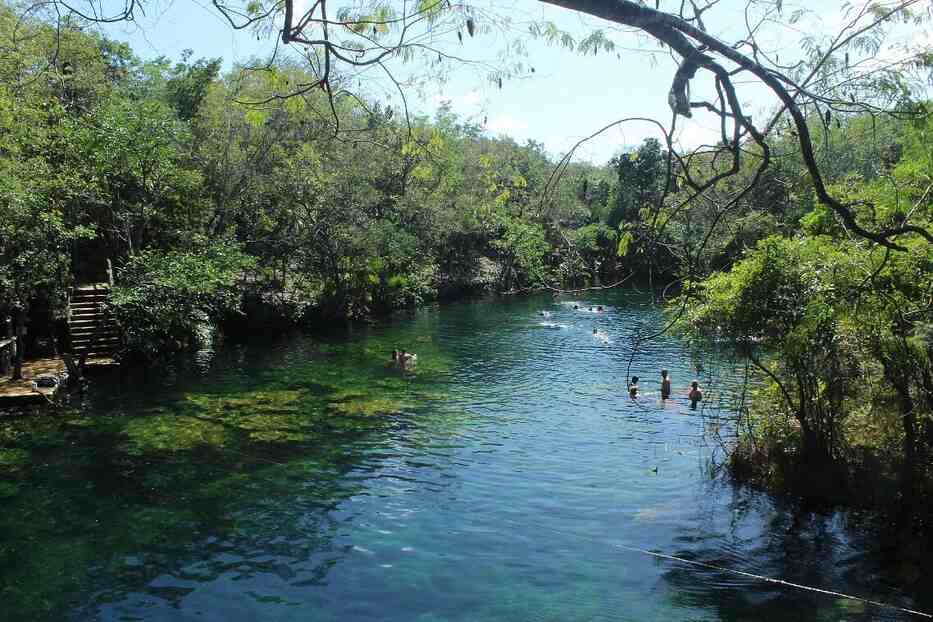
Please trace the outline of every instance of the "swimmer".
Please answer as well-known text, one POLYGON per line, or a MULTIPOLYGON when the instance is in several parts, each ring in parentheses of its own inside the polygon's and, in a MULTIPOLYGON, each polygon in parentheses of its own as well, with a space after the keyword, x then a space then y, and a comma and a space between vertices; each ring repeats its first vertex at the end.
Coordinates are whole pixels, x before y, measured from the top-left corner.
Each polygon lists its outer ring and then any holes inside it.
POLYGON ((579 305, 575 304, 573 306, 574 311, 575 310, 579 310, 579 305))
POLYGON ((668 369, 661 369, 661 399, 664 400, 669 399, 671 395, 671 382, 668 376, 668 369))
POLYGON ((631 398, 637 397, 638 392, 638 388, 637 384, 639 379, 636 375, 631 378, 631 382, 629 386, 629 394, 631 398))
POLYGON ((417 355, 413 353, 409 353, 404 350, 401 350, 398 355, 398 362, 400 366, 404 367, 408 364, 412 364, 417 360, 417 355))
POLYGON ((551 313, 548 311, 540 311, 539 314, 543 317, 547 318, 551 316, 551 313))
POLYGON ((695 410, 698 402, 702 401, 703 397, 703 393, 699 388, 698 381, 693 381, 691 384, 691 389, 687 396, 691 402, 691 409, 695 410))
POLYGON ((603 308, 602 306, 598 306, 597 308, 597 312, 603 312, 603 308))

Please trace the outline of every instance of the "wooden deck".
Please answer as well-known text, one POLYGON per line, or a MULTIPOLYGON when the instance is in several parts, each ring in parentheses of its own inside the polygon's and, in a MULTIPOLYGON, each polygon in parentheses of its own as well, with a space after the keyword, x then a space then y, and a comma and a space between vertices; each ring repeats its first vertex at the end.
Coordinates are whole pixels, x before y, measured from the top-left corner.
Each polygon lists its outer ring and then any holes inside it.
POLYGON ((35 378, 40 375, 53 375, 59 377, 66 371, 65 363, 60 359, 54 358, 52 359, 40 359, 30 360, 23 363, 22 373, 23 379, 15 381, 10 379, 8 374, 4 374, 0 379, 0 405, 14 405, 45 401, 52 398, 60 388, 61 384, 55 387, 35 389, 32 385, 35 378))

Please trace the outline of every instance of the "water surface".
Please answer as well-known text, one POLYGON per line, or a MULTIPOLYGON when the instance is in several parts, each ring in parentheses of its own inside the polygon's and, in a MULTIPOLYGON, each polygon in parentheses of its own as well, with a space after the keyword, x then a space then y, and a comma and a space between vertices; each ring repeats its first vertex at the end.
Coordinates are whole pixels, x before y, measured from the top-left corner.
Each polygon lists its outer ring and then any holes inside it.
POLYGON ((902 620, 905 614, 823 594, 791 589, 726 572, 652 557, 641 549, 911 607, 930 608, 915 569, 880 564, 874 540, 854 515, 801 513, 794 503, 730 484, 716 469, 730 434, 731 409, 740 398, 744 370, 711 353, 691 352, 674 336, 654 338, 633 354, 633 335, 664 324, 660 311, 631 294, 615 293, 572 300, 541 297, 450 305, 328 335, 298 335, 225 346, 150 372, 99 379, 62 414, 0 420, 0 620, 288 621, 685 620, 902 620), (387 363, 393 346, 418 353, 418 364, 406 372, 387 363), (695 376, 703 383, 707 398, 700 410, 691 411, 684 395, 695 376), (671 369, 675 398, 662 404, 658 393, 660 367, 671 369), (627 375, 640 375, 641 396, 633 401, 626 394, 627 375), (603 314, 584 310, 601 303, 603 314))

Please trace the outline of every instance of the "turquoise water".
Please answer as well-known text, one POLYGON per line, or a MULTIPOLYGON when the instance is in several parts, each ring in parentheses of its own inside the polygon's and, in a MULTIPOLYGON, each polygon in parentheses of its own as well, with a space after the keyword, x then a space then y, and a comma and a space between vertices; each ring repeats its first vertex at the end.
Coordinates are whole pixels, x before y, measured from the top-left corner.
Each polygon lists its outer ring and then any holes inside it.
POLYGON ((726 572, 649 556, 642 549, 911 607, 925 607, 922 580, 880 558, 871 532, 857 515, 805 512, 795 503, 731 484, 719 471, 744 370, 710 353, 690 352, 675 336, 658 337, 632 353, 632 335, 664 324, 659 310, 624 293, 557 301, 549 296, 451 305, 333 334, 231 344, 143 374, 99 378, 61 414, 0 421, 0 620, 402 621, 571 620, 902 620, 905 614, 825 594, 801 591, 726 572), (393 346, 419 353, 417 366, 404 372, 386 363, 393 346), (702 408, 692 412, 683 396, 695 376, 707 392, 702 408), (659 368, 671 369, 675 400, 659 401, 659 368), (626 396, 626 374, 641 376, 642 395, 634 402, 626 396), (573 310, 572 304, 606 306, 604 314, 573 310))

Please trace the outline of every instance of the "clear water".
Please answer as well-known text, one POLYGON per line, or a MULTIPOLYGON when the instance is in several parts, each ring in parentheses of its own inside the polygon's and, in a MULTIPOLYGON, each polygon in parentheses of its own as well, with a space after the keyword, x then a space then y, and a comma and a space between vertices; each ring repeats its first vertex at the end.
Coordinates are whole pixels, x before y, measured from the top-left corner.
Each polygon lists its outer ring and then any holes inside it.
POLYGON ((722 571, 651 557, 638 548, 911 607, 932 606, 913 570, 880 563, 871 533, 852 515, 800 513, 793 503, 731 484, 716 471, 743 371, 709 353, 689 352, 675 336, 655 338, 632 357, 632 334, 663 323, 661 312, 625 293, 576 300, 581 306, 606 305, 602 314, 574 310, 570 299, 533 298, 452 305, 348 332, 228 345, 189 361, 141 374, 100 379, 63 414, 0 420, 0 620, 396 621, 577 620, 901 620, 908 615, 824 594, 801 591, 722 571), (701 410, 691 411, 683 395, 698 366, 707 397, 701 410), (418 364, 404 373, 386 362, 394 345, 418 353, 418 364), (671 369, 675 399, 662 404, 658 394, 659 368, 671 369), (633 402, 626 395, 626 374, 641 376, 642 395, 633 402), (912 593, 898 589, 912 580, 912 593))

